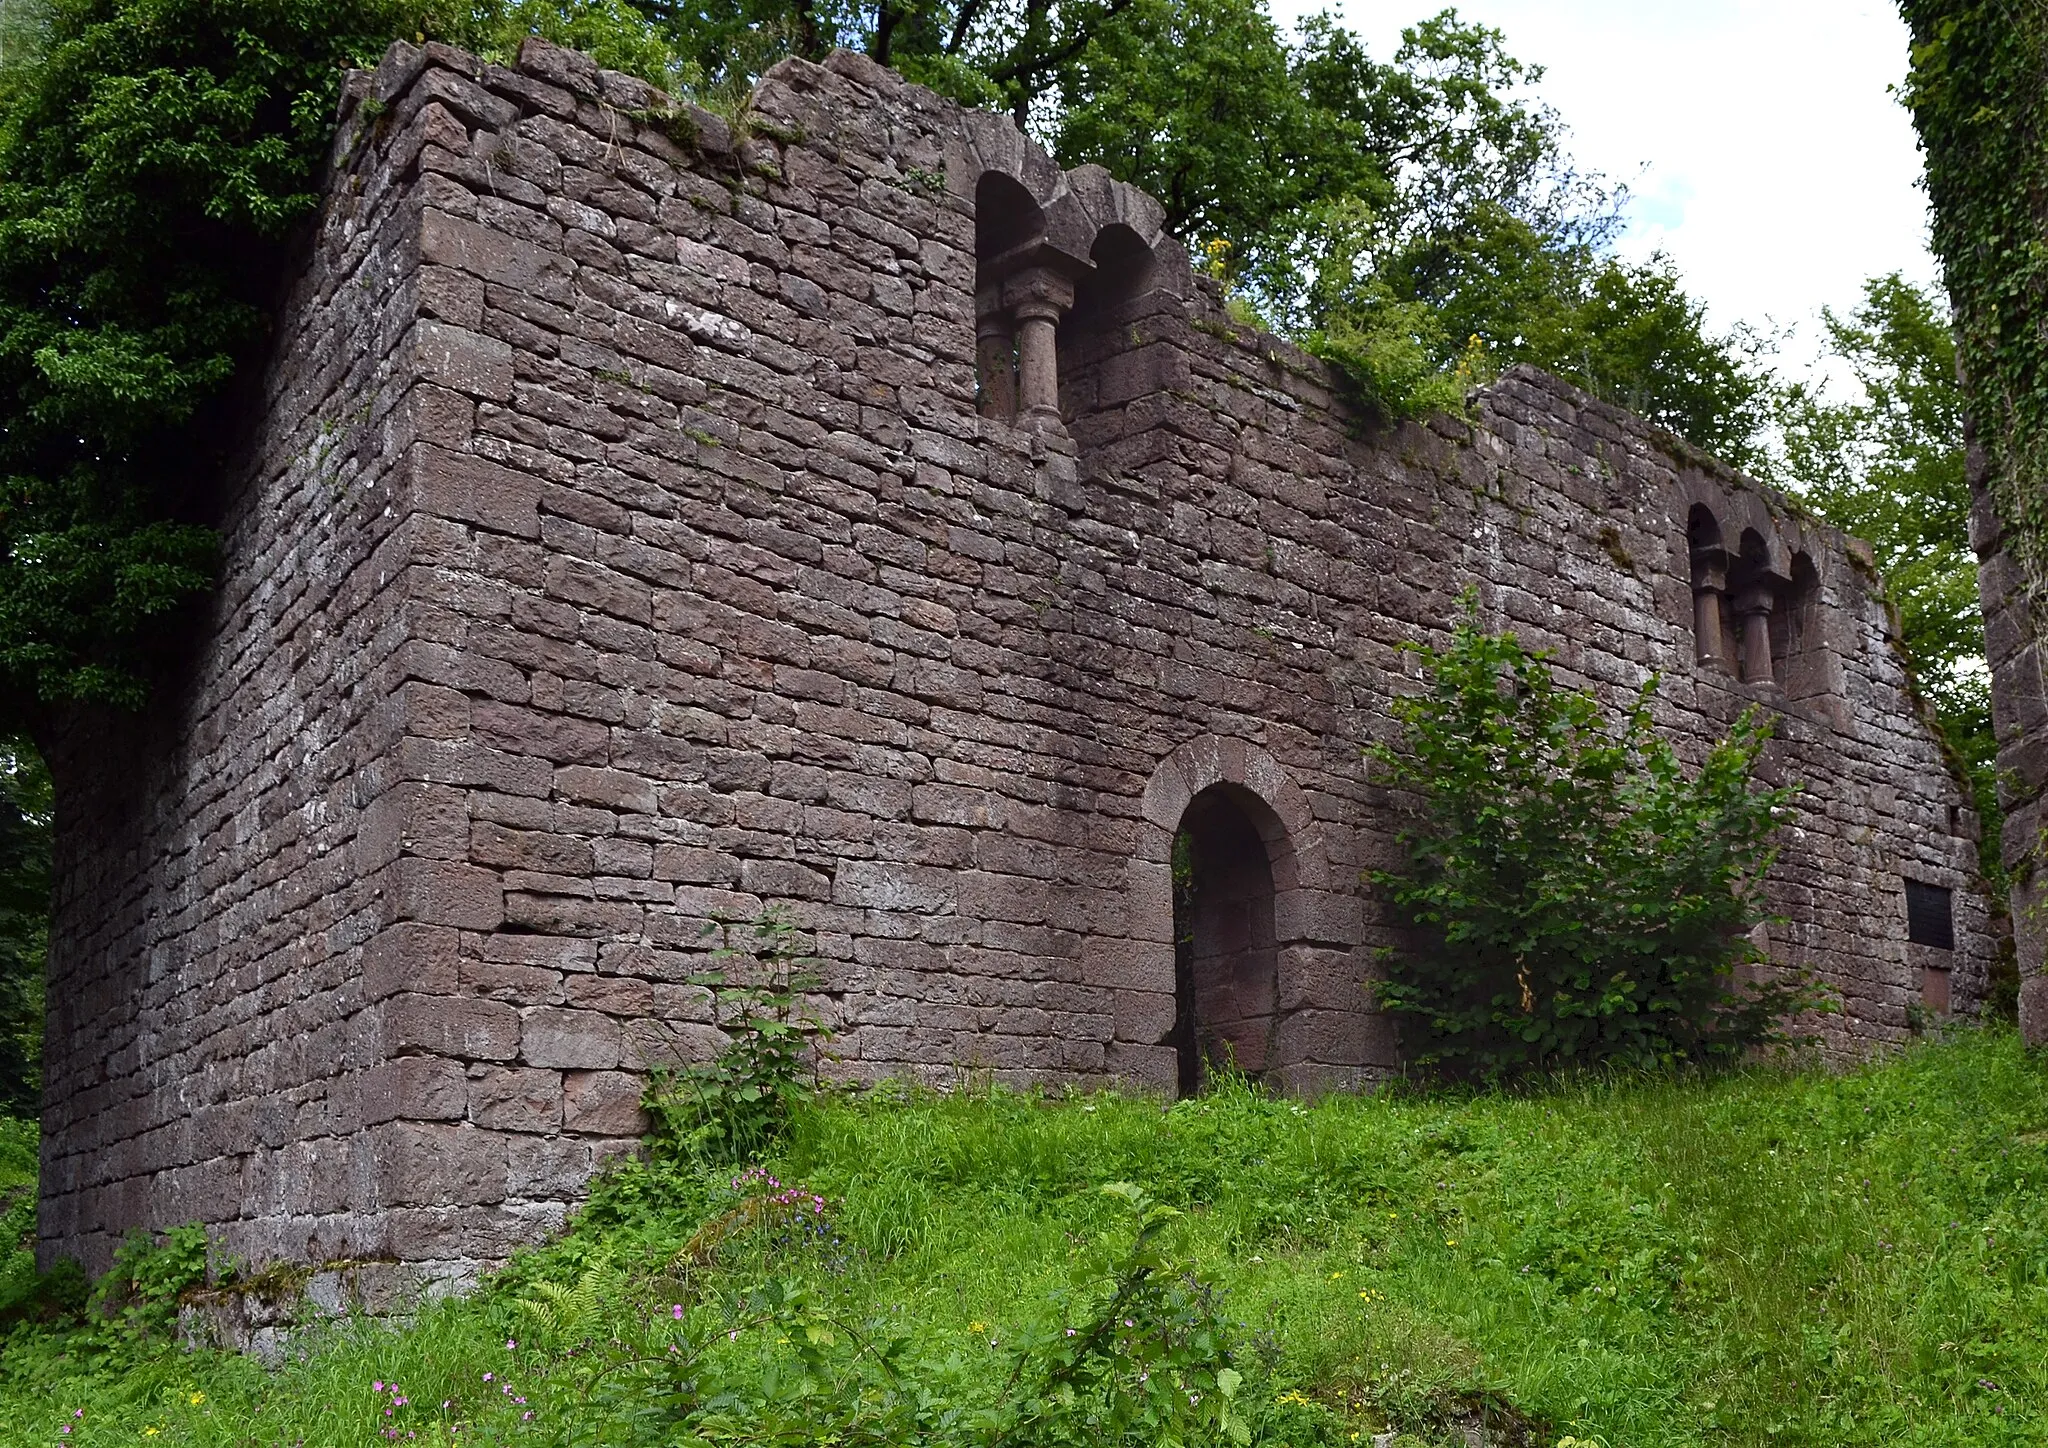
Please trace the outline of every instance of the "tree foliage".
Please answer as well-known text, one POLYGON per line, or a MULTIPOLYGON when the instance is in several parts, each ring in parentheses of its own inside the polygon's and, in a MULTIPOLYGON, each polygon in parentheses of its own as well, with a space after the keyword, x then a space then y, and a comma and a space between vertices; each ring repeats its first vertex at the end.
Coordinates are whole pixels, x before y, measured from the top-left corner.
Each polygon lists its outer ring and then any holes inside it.
POLYGON ((1782 1018, 1816 1002, 1801 978, 1735 985, 1734 972, 1762 961, 1746 932, 1767 918, 1762 887, 1791 788, 1755 790, 1750 775, 1770 728, 1751 710, 1690 777, 1649 721, 1654 679, 1614 728, 1592 694, 1558 685, 1542 655, 1480 628, 1472 600, 1442 649, 1412 646, 1425 662, 1423 688, 1393 705, 1403 739, 1372 749, 1386 783, 1413 799, 1413 811, 1400 834, 1408 865, 1372 877, 1416 933, 1417 949, 1391 955, 1380 1003, 1409 1022, 1418 1061, 1487 1080, 1568 1065, 1609 1063, 1640 1068, 1731 1060, 1782 1035, 1782 1018))
POLYGON ((1863 302, 1847 315, 1822 313, 1831 352, 1854 380, 1855 394, 1844 402, 1804 383, 1787 388, 1777 406, 1783 453, 1778 478, 1829 521, 1872 544, 1921 685, 1935 706, 1951 742, 1968 763, 1982 770, 1995 752, 1974 555, 1969 539, 1970 496, 1965 470, 1961 386, 1957 377, 1954 333, 1944 300, 1894 274, 1866 281, 1863 302))
POLYGON ((2009 546, 2037 602, 2048 595, 2048 241, 2048 11, 2036 0, 1899 0, 1914 42, 1906 98, 1920 136, 1933 215, 1932 238, 1951 300, 1964 384, 1963 402, 1986 458, 1985 482, 1998 513, 2010 530, 2009 546))
POLYGON ((1768 384, 1756 338, 1712 333, 1665 258, 1629 265, 1612 254, 1623 196, 1571 166, 1562 122, 1526 94, 1543 73, 1508 53, 1502 33, 1444 11, 1408 29, 1390 61, 1372 59, 1355 36, 1325 17, 1308 21, 1295 42, 1282 37, 1261 0, 1144 0, 1106 29, 1061 72, 1063 107, 1047 131, 1062 163, 1095 162, 1162 198, 1171 227, 1200 243, 1249 312, 1344 368, 1379 409, 1396 416, 1457 406, 1484 369, 1525 361, 1545 367, 1741 465, 1754 462, 1768 384))
POLYGON ((288 229, 311 210, 343 63, 375 54, 399 25, 395 11, 375 0, 50 0, 33 56, 10 67, 0 99, 0 680, 0 727, 20 728, 30 701, 142 701, 151 649, 163 646, 165 622, 212 582, 211 492, 231 432, 223 418, 227 386, 261 339, 288 229))

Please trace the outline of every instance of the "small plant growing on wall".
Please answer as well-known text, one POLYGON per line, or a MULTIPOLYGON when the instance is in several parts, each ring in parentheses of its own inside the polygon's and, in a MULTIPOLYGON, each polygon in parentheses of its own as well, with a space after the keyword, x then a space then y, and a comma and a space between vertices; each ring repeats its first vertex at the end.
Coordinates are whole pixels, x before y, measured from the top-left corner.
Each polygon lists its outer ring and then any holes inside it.
POLYGON ((1444 648, 1408 645, 1423 661, 1423 688, 1393 705, 1402 736, 1368 751, 1412 809, 1399 836, 1407 864, 1370 876, 1413 932, 1413 949, 1389 953, 1379 1003, 1403 1019, 1417 1060, 1450 1073, 1492 1079, 1568 1065, 1611 1064, 1637 1068, 1733 1060, 1759 1046, 1787 1042, 1786 1019, 1825 1003, 1807 978, 1773 968, 1760 980, 1747 969, 1764 961, 1747 933, 1769 917, 1762 886, 1776 853, 1774 838, 1796 788, 1759 789, 1751 777, 1771 727, 1751 708, 1692 774, 1651 726, 1652 677, 1616 725, 1590 693, 1558 684, 1545 655, 1478 626, 1476 598, 1467 594, 1464 614, 1444 648))
POLYGON ((714 1021, 728 1042, 714 1060, 680 1069, 652 1071, 644 1103, 652 1118, 656 1148, 710 1161, 743 1162, 756 1159, 780 1137, 792 1108, 816 1094, 818 1053, 832 1031, 802 1003, 802 996, 822 984, 786 910, 771 906, 748 922, 715 917, 706 930, 716 941, 712 969, 690 979, 710 992, 714 1021))

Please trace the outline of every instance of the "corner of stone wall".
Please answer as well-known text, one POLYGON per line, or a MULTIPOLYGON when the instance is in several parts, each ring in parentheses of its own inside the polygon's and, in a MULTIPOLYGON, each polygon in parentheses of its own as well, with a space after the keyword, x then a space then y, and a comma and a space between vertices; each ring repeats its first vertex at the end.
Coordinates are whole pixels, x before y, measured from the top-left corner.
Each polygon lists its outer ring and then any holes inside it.
POLYGON ((1978 558, 1979 594, 1985 621, 1986 655, 1992 678, 1993 725, 1997 746, 1998 786, 2006 818, 1999 848, 2010 880, 2008 904, 2012 947, 2020 978, 2018 1008, 2020 1031, 2029 1047, 2048 1045, 2048 892, 2048 859, 2044 859, 2044 800, 2048 800, 2048 680, 2044 680, 2040 632, 2042 600, 2010 546, 2009 528, 1997 511, 1987 481, 1988 456, 1966 420, 1966 464, 1972 500, 1970 519, 1971 542, 1978 558))

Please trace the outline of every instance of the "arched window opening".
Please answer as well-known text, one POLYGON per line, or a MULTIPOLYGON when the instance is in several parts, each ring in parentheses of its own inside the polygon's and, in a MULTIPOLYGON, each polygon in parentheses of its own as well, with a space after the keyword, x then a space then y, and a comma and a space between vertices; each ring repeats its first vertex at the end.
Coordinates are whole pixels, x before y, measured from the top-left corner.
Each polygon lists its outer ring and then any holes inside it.
POLYGON ((1821 615, 1818 572, 1810 556, 1802 551, 1793 555, 1789 582, 1772 617, 1771 633, 1774 676, 1785 686, 1788 696, 1797 699, 1828 692, 1830 684, 1821 615))
POLYGON ((1790 701, 1833 695, 1839 690, 1838 668, 1828 648, 1818 569, 1805 551, 1793 552, 1789 565, 1772 559, 1772 544, 1757 527, 1743 529, 1732 552, 1725 544, 1721 525, 1710 508, 1695 503, 1688 511, 1687 535, 1697 659, 1752 683, 1772 683, 1782 688, 1790 701))
POLYGON ((1178 1059, 1179 1093, 1194 1095, 1214 1071, 1227 1066, 1259 1079, 1273 1064, 1279 954, 1276 934, 1274 869, 1266 834, 1278 828, 1276 820, 1263 832, 1253 819, 1270 813, 1256 797, 1234 786, 1217 784, 1191 800, 1174 841, 1176 1021, 1172 1039, 1178 1059))
POLYGON ((1719 525, 1712 512, 1703 505, 1693 505, 1688 518, 1688 535, 1697 660, 1734 671, 1728 645, 1731 637, 1728 589, 1729 560, 1719 525))
POLYGON ((982 176, 976 187, 976 230, 977 388, 980 413, 1006 421, 1058 421, 1057 328, 1074 300, 1074 282, 1048 243, 1045 213, 1020 181, 993 171, 982 176))
POLYGON ((1009 421, 1017 416, 1017 321, 1002 301, 1001 283, 1010 259, 1028 252, 1046 233, 1043 212, 1027 190, 1015 179, 994 171, 982 175, 976 186, 977 328, 977 404, 982 415, 1009 421))
POLYGON ((1136 328, 1168 299, 1157 294, 1159 265, 1152 250, 1130 226, 1115 222, 1098 232, 1090 253, 1092 269, 1077 277, 1074 306, 1059 331, 1059 374, 1062 411, 1070 418, 1084 417, 1104 407, 1115 407, 1141 392, 1156 389, 1157 383, 1145 369, 1118 364, 1116 359, 1131 357, 1141 346, 1136 328))
POLYGON ((1774 679, 1771 618, 1778 601, 1778 588, 1770 573, 1769 547, 1756 529, 1744 529, 1731 575, 1731 601, 1736 622, 1736 653, 1739 675, 1745 682, 1768 682, 1774 679))

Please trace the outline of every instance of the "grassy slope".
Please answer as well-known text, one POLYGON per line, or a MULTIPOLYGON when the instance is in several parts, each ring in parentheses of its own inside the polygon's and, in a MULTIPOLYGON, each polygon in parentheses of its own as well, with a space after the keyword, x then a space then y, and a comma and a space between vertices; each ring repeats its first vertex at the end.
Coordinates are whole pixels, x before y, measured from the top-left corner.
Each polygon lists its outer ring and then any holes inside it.
MULTIPOLYGON (((1190 1210, 1177 1251, 1222 1285, 1268 1399, 1293 1391, 1323 1403, 1321 1441, 1344 1443, 1391 1420, 1423 1431, 1444 1405, 1486 1394, 1547 1426, 1545 1448, 1564 1433, 1619 1444, 2037 1444, 2048 1435, 2048 1070, 2006 1033, 1972 1034, 1848 1076, 1758 1072, 1714 1083, 1599 1084, 1522 1097, 1335 1099, 1311 1108, 1236 1093, 1175 1106, 1105 1097, 1049 1103, 1000 1094, 829 1106, 805 1115, 776 1170, 833 1198, 847 1251, 836 1270, 809 1253, 765 1263, 743 1247, 710 1275, 757 1275, 764 1265, 816 1277, 837 1300, 911 1323, 921 1340, 972 1357, 1034 1315, 1071 1273, 1076 1241, 1114 1225, 1114 1204, 1092 1188, 1125 1179, 1190 1210)), ((455 1417, 468 1425, 457 1441, 542 1441, 578 1420, 558 1353, 507 1337, 546 1339, 516 1301, 542 1279, 574 1283, 594 1260, 645 1269, 667 1261, 716 1202, 716 1186, 638 1173, 615 1182, 599 1222, 522 1264, 499 1291, 425 1312, 410 1331, 339 1330, 275 1376, 238 1360, 135 1347, 115 1334, 15 1334, 0 1357, 0 1440, 49 1443, 158 1442, 364 1444, 386 1424, 372 1381, 402 1380, 412 1402, 393 1420, 436 1442, 455 1417)), ((611 1295, 600 1320, 630 1335, 663 1332, 674 1281, 616 1271, 591 1277, 611 1295)))

